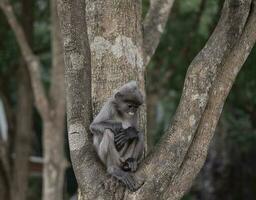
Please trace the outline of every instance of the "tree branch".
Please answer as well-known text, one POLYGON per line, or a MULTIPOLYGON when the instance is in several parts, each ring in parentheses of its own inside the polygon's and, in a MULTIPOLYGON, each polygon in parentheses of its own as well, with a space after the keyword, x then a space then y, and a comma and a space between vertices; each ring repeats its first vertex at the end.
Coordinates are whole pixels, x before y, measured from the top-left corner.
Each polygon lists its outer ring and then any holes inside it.
POLYGON ((48 118, 49 109, 48 102, 43 86, 41 80, 40 69, 40 65, 41 65, 39 60, 33 53, 27 41, 23 30, 21 26, 17 20, 15 15, 13 11, 13 9, 8 0, 0 0, 0 6, 6 17, 16 37, 19 46, 21 50, 21 53, 29 69, 34 94, 35 98, 35 104, 40 113, 43 118, 48 118))
MULTIPOLYGON (((64 75, 64 62, 63 51, 63 47, 61 39, 60 27, 59 26, 59 21, 57 13, 57 1, 55 0, 51 0, 51 22, 52 52, 52 62, 51 79, 50 94, 51 106, 55 112, 56 116, 56 118, 60 118, 63 119, 65 115, 65 96, 64 75)), ((62 120, 60 120, 60 123, 64 124, 62 120)))
MULTIPOLYGON (((151 174, 142 188, 136 193, 136 198, 143 199, 152 198, 152 191, 163 191, 168 187, 173 176, 178 170, 191 143, 209 98, 209 92, 216 76, 218 67, 221 66, 234 46, 237 40, 239 39, 249 13, 250 7, 250 1, 239 2, 236 0, 229 0, 225 2, 220 20, 212 35, 205 46, 192 62, 187 72, 182 97, 174 118, 170 127, 163 137, 155 150, 147 159, 139 173, 151 174), (159 163, 161 163, 161 168, 159 168, 159 163), (162 186, 156 187, 158 186, 160 182, 162 186)), ((162 192, 153 192, 153 194, 158 194, 162 192)), ((159 196, 155 196, 155 198, 160 198, 159 196)))
POLYGON ((194 178, 199 172, 205 161, 207 154, 207 152, 211 139, 213 136, 217 123, 221 114, 223 106, 238 73, 242 67, 253 47, 256 41, 256 11, 255 9, 256 1, 254 1, 249 18, 244 31, 241 37, 221 68, 218 71, 218 75, 212 87, 210 95, 208 104, 198 127, 197 133, 187 153, 186 158, 181 167, 178 173, 172 181, 171 185, 165 194, 165 198, 170 196, 174 199, 178 199, 184 195, 184 194, 190 187, 194 178))
MULTIPOLYGON (((91 184, 95 178, 95 173, 91 173, 98 166, 92 143, 92 139, 89 127, 92 118, 91 95, 91 57, 87 33, 85 9, 85 0, 79 0, 75 1, 71 0, 58 0, 58 11, 60 22, 60 26, 63 39, 64 47, 65 74, 67 110, 68 133, 71 157, 72 162, 78 183, 82 191, 87 191, 84 193, 88 196, 94 192, 95 192, 95 188, 93 189, 91 184)), ((98 177, 104 177, 103 170, 99 170, 99 174, 98 177)))
POLYGON ((150 7, 143 24, 144 32, 143 38, 144 52, 144 58, 145 66, 147 65, 154 53, 159 43, 160 39, 165 27, 169 14, 174 2, 174 0, 151 0, 150 3, 150 7))

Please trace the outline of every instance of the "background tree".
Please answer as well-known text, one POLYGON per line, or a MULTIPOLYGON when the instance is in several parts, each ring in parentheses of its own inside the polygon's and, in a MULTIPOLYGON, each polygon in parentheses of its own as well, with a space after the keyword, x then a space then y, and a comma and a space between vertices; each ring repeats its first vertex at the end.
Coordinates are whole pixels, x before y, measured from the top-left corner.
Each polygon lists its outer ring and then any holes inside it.
POLYGON ((62 49, 60 43, 60 38, 58 26, 55 0, 51 1, 52 31, 52 51, 53 57, 51 75, 51 84, 48 95, 41 81, 41 64, 39 59, 33 52, 30 45, 27 40, 23 29, 17 20, 12 7, 8 1, 1 0, 0 3, 0 7, 6 16, 9 23, 14 32, 23 57, 28 67, 32 85, 33 93, 34 93, 35 105, 43 121, 43 147, 44 151, 43 154, 44 158, 43 187, 43 199, 52 200, 50 199, 59 200, 63 200, 63 191, 64 175, 67 164, 64 154, 64 128, 65 108, 64 85, 64 79, 62 49))
MULTIPOLYGON (((2 179, 0 196, 4 199, 10 199, 14 200, 17 199, 22 200, 26 199, 28 183, 29 163, 29 158, 31 150, 32 132, 33 100, 30 80, 26 65, 21 57, 17 63, 6 72, 9 76, 5 77, 8 79, 1 79, 1 97, 4 101, 4 105, 7 109, 9 133, 14 133, 9 135, 6 141, 2 140, 1 159, 1 172, 3 173, 2 177, 7 177, 2 179), (14 67, 18 67, 19 69, 16 75, 15 75, 19 82, 17 96, 17 103, 16 116, 14 116, 14 109, 12 107, 13 102, 9 93, 8 88, 5 88, 5 82, 11 82, 11 73, 13 73, 14 67), (11 157, 15 157, 12 163, 11 157), (9 155, 11 151, 13 154, 9 155), (15 126, 13 123, 15 120, 15 126)), ((22 26, 26 30, 25 35, 30 45, 33 43, 33 14, 33 1, 21 1, 21 8, 22 26)))
MULTIPOLYGON (((28 183, 29 165, 29 157, 31 154, 31 142, 33 137, 32 133, 33 113, 33 97, 30 79, 28 69, 25 63, 24 59, 21 58, 19 69, 17 76, 19 78, 18 93, 17 99, 21 102, 18 105, 16 119, 17 126, 17 130, 14 143, 14 155, 15 157, 13 165, 13 176, 11 198, 13 200, 24 200, 26 199, 28 183)), ((25 31, 25 36, 29 44, 33 46, 33 24, 34 20, 33 11, 33 1, 29 0, 22 0, 22 9, 23 29, 27 31, 25 31)))

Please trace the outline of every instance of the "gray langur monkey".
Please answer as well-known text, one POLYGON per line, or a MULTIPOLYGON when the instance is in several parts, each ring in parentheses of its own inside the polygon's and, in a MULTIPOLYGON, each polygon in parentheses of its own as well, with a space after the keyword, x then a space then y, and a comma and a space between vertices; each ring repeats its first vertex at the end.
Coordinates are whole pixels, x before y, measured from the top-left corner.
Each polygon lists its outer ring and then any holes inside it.
POLYGON ((123 183, 130 191, 135 191, 142 185, 136 179, 133 172, 137 170, 138 165, 141 161, 143 157, 144 143, 143 133, 138 130, 138 108, 143 102, 143 97, 135 81, 132 81, 127 83, 117 90, 112 97, 109 98, 91 124, 90 129, 93 134, 93 143, 99 157, 106 167, 109 174, 123 183))

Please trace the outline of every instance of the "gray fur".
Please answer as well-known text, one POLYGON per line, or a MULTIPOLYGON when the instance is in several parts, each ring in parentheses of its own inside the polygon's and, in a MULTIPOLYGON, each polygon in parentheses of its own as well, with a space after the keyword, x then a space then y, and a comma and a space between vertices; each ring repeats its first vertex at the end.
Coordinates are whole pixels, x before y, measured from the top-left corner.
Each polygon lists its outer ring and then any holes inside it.
POLYGON ((120 88, 114 92, 113 96, 109 98, 91 124, 90 129, 93 135, 93 142, 97 153, 99 157, 103 163, 107 168, 107 172, 121 181, 131 190, 133 191, 139 188, 141 186, 136 183, 131 183, 135 178, 132 172, 127 172, 123 171, 122 166, 125 161, 129 158, 135 159, 136 165, 131 166, 136 166, 142 160, 144 145, 143 133, 139 132, 138 135, 138 139, 134 140, 130 143, 125 143, 123 147, 118 151, 115 145, 115 129, 121 128, 126 129, 130 127, 138 128, 137 111, 133 116, 129 117, 120 116, 115 106, 116 102, 115 96, 118 92, 127 97, 127 95, 135 101, 135 100, 143 103, 143 97, 135 81, 131 81, 124 85, 120 88))

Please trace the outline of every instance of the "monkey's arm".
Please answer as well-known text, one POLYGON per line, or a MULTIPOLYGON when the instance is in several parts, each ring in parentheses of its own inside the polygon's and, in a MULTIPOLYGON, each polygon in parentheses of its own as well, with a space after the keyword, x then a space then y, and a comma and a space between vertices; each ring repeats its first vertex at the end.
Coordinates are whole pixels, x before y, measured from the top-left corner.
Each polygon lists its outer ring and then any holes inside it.
POLYGON ((90 126, 90 129, 93 134, 97 134, 98 133, 103 134, 106 129, 110 129, 113 133, 119 132, 122 128, 122 123, 115 120, 114 121, 115 111, 114 113, 115 107, 114 109, 113 105, 109 99, 104 105, 93 121, 90 126))
POLYGON ((103 132, 107 129, 110 129, 112 132, 116 134, 117 133, 123 130, 122 125, 122 123, 121 122, 117 122, 113 120, 104 120, 106 121, 98 122, 94 122, 90 125, 90 129, 92 132, 93 133, 105 133, 103 132))

